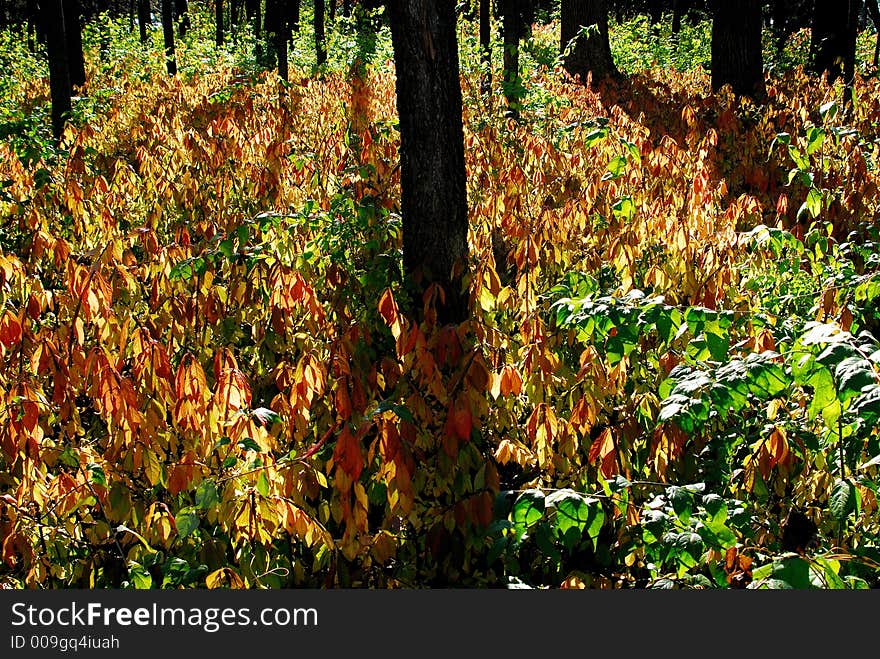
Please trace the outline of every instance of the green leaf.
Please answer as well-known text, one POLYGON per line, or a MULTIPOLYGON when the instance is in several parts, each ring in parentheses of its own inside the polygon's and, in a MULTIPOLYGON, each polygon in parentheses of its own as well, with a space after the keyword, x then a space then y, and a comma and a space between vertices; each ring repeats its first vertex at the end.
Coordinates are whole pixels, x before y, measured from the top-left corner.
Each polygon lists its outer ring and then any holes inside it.
POLYGON ((800 220, 807 212, 814 219, 818 217, 821 212, 822 206, 822 193, 814 187, 811 187, 805 201, 797 213, 797 218, 800 220))
POLYGON ((265 470, 260 472, 257 480, 256 487, 259 494, 264 497, 269 497, 270 486, 267 475, 265 470))
POLYGON ((608 133, 608 128, 598 128, 589 133, 585 138, 584 145, 587 149, 591 148, 607 137, 608 133))
POLYGON ((635 214, 635 206, 631 197, 627 196, 617 201, 612 207, 612 211, 615 216, 627 221, 631 221, 635 214))
POLYGON ((796 589, 809 589, 814 587, 809 562, 798 556, 785 556, 787 557, 774 559, 772 563, 753 570, 753 580, 757 587, 762 581, 764 587, 775 589, 791 588, 796 589))
POLYGON ((263 407, 259 407, 251 411, 252 416, 263 426, 269 427, 273 424, 281 421, 281 416, 276 412, 268 408, 263 407))
POLYGON ((236 443, 241 448, 248 451, 261 452, 261 449, 258 443, 252 438, 247 437, 236 443))
POLYGON ((565 538, 570 529, 575 529, 579 535, 583 533, 590 518, 590 510, 585 496, 570 489, 563 489, 552 493, 545 499, 546 507, 556 507, 555 526, 559 535, 565 538))
POLYGON ((876 375, 869 361, 859 357, 848 357, 839 363, 835 370, 835 377, 838 382, 839 397, 844 402, 860 394, 865 387, 875 384, 876 375))
POLYGON ((628 161, 626 155, 618 155, 609 162, 606 173, 602 176, 602 180, 616 179, 622 175, 628 165, 628 161))
POLYGON ((543 517, 545 506, 545 497, 542 491, 538 489, 531 489, 523 492, 518 496, 515 502, 511 513, 511 517, 517 532, 520 536, 530 527, 543 517))
POLYGON ((185 538, 194 532, 199 526, 199 518, 194 508, 182 508, 175 517, 175 523, 178 533, 181 538, 185 538))
POLYGON ((837 481, 832 489, 829 499, 829 510, 834 517, 840 521, 845 519, 850 513, 855 512, 857 504, 857 497, 855 485, 847 479, 842 479, 837 481))
POLYGON ((806 151, 809 156, 822 147, 826 136, 825 130, 820 127, 813 126, 807 129, 807 133, 806 134, 808 143, 806 151))
POLYGON ((153 581, 151 576, 144 566, 139 563, 131 560, 128 567, 128 576, 132 587, 138 590, 146 590, 151 589, 153 585, 153 581))
POLYGON ((671 486, 667 491, 670 502, 677 517, 683 524, 688 524, 693 510, 693 495, 686 488, 675 486, 671 486))
POLYGON ((202 481, 198 486, 195 493, 195 497, 196 507, 202 510, 207 510, 212 508, 219 503, 219 494, 215 482, 210 479, 202 481))
POLYGON ((91 481, 106 488, 107 484, 106 476, 102 468, 98 465, 94 463, 89 463, 86 468, 89 472, 91 481))

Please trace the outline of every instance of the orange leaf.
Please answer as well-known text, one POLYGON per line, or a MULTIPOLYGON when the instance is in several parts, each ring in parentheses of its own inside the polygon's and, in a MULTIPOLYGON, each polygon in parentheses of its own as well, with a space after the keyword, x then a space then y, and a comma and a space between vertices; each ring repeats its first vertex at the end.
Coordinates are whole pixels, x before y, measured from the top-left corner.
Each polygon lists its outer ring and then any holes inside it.
POLYGON ((600 470, 604 478, 609 479, 617 473, 616 456, 616 449, 610 427, 606 427, 599 436, 592 442, 589 452, 589 458, 590 462, 600 461, 600 470))
POLYGON ((17 317, 8 310, 0 320, 0 343, 9 348, 19 343, 22 337, 22 327, 17 317))
POLYGON ((398 307, 390 289, 386 289, 380 299, 378 307, 379 312, 389 327, 395 324, 398 318, 398 307))
POLYGON ((363 469, 363 458, 357 438, 351 432, 347 425, 345 425, 337 441, 333 456, 334 462, 352 481, 357 481, 363 469))

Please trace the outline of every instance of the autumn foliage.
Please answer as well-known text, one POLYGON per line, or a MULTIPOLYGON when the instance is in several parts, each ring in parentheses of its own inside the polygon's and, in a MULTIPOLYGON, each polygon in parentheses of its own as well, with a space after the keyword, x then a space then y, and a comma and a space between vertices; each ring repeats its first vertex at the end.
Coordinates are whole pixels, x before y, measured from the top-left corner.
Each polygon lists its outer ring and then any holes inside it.
MULTIPOLYGON (((818 112, 841 92, 798 71, 769 80, 765 106, 710 91, 706 73, 646 72, 593 90, 572 83, 557 69, 533 74, 547 100, 519 123, 503 119, 499 100, 479 98, 479 73, 463 75, 470 216, 470 319, 459 326, 440 326, 433 311, 443 291, 435 287, 414 302, 401 282, 398 148, 392 71, 376 66, 359 76, 335 70, 316 78, 292 68, 289 87, 270 74, 250 76, 225 66, 190 77, 138 79, 119 73, 111 103, 97 118, 67 127, 63 155, 26 164, 10 145, 0 145, 0 214, 0 580, 29 587, 206 587, 501 585, 511 576, 556 587, 643 586, 669 575, 683 582, 701 570, 719 585, 749 585, 760 565, 805 556, 825 540, 827 571, 865 553, 877 531, 876 463, 856 471, 878 452, 876 431, 822 436, 825 409, 809 412, 819 380, 792 381, 785 355, 801 331, 782 322, 791 315, 851 333, 871 328, 873 290, 858 303, 843 280, 829 284, 816 269, 836 243, 865 241, 877 219, 876 139, 880 94, 875 77, 856 80, 857 106, 818 112), (783 372, 784 386, 749 390, 728 404, 742 419, 669 402, 703 400, 696 385, 684 393, 685 367, 711 378, 740 359, 747 374, 783 372), (798 505, 818 524, 813 545, 783 548, 784 517, 798 505), (825 514, 838 480, 851 484, 858 502, 845 526, 825 514), (780 132, 800 154, 808 153, 811 127, 821 127, 828 137, 808 155, 801 178, 780 132), (771 304, 775 265, 796 253, 801 263, 771 304), (839 474, 836 443, 858 436, 862 442, 839 474)), ((853 276, 873 276, 878 262, 860 260, 853 276)), ((46 80, 29 86, 29 99, 45 98, 46 80)))

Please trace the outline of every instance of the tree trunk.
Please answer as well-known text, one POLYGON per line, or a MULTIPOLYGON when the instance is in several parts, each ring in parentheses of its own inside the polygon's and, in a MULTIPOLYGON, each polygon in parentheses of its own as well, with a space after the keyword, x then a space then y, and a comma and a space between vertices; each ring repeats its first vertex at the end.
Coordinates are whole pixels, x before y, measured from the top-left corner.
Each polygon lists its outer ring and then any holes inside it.
POLYGON ((521 0, 502 0, 503 58, 503 88, 508 107, 507 116, 514 118, 518 118, 520 114, 520 90, 521 82, 519 74, 519 44, 522 32, 521 0))
POLYGON ((67 58, 67 49, 64 22, 64 13, 62 0, 41 0, 40 4, 41 16, 41 22, 46 34, 46 46, 49 66, 51 103, 51 114, 53 133, 56 143, 60 139, 66 119, 71 109, 70 82, 67 58))
POLYGON ((387 0, 396 68, 397 102, 401 140, 400 145, 403 231, 403 264, 407 276, 423 291, 432 281, 442 286, 446 301, 438 306, 438 320, 442 323, 459 323, 468 316, 468 296, 464 288, 468 253, 467 241, 468 223, 462 117, 462 100, 456 32, 455 0, 387 0))
POLYGON ((342 5, 342 12, 344 17, 348 18, 351 16, 352 10, 352 0, 343 0, 342 5))
POLYGON ((266 0, 265 29, 267 37, 267 45, 271 54, 270 59, 276 63, 279 76, 284 80, 288 79, 287 45, 289 37, 289 31, 284 4, 284 0, 266 0))
POLYGON ((71 88, 71 96, 74 92, 74 88, 85 85, 86 76, 83 49, 80 16, 80 7, 79 0, 62 0, 65 28, 65 36, 67 51, 68 71, 71 88))
POLYGON ((292 0, 291 5, 291 11, 290 24, 292 32, 299 33, 300 29, 300 10, 301 0, 292 0))
POLYGON ((151 21, 150 3, 149 0, 137 0, 138 20, 139 24, 140 38, 141 43, 146 43, 148 39, 148 27, 151 21))
POLYGON ((860 0, 816 0, 813 18, 811 51, 813 70, 820 75, 827 73, 832 81, 845 74, 850 59, 854 60, 856 25, 860 0))
POLYGON ((712 90, 718 92, 726 83, 730 85, 734 93, 754 97, 762 95, 764 91, 764 82, 761 40, 761 0, 716 0, 714 10, 712 32, 712 90))
POLYGON ((336 14, 336 0, 328 0, 329 2, 327 7, 328 11, 328 19, 331 25, 334 23, 336 14))
POLYGON ((582 83, 586 83, 588 74, 592 73, 592 79, 594 83, 602 79, 620 75, 614 63, 611 53, 608 32, 607 7, 606 0, 562 0, 561 17, 561 49, 564 59, 564 67, 573 76, 579 76, 582 83))
POLYGON ((672 33, 677 35, 680 32, 683 14, 687 11, 687 0, 673 0, 673 10, 672 33))
POLYGON ((316 55, 316 61, 318 66, 323 65, 326 61, 327 57, 325 41, 325 32, 324 28, 325 22, 325 0, 314 0, 314 28, 316 55))
POLYGON ((491 43, 491 0, 480 0, 479 15, 479 34, 481 54, 481 66, 482 70, 481 85, 481 93, 486 94, 491 93, 492 85, 492 80, 491 57, 492 52, 491 43))
POLYGON ((866 7, 872 21, 877 32, 877 37, 875 43, 875 49, 873 63, 876 68, 880 59, 880 9, 877 0, 866 0, 866 7))
POLYGON ((168 74, 172 76, 176 75, 177 69, 175 55, 174 32, 173 9, 172 0, 162 0, 161 5, 161 15, 163 31, 164 47, 168 74))
POLYGON ((215 42, 218 47, 222 47, 224 40, 224 15, 223 0, 215 0, 215 42))
POLYGON ((188 0, 175 0, 175 10, 178 21, 178 30, 181 37, 185 36, 190 26, 190 21, 188 13, 188 0))

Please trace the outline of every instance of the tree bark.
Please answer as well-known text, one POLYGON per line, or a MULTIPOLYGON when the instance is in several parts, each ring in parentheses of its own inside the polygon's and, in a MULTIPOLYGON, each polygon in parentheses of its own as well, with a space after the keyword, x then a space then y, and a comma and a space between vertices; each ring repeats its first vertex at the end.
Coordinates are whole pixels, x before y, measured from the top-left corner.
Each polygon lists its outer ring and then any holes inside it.
POLYGON ((522 23, 521 0, 502 0, 503 57, 503 80, 504 92, 508 107, 507 116, 514 118, 518 118, 520 114, 520 88, 521 82, 519 72, 519 46, 523 28, 522 23))
POLYGON ((62 0, 40 0, 41 22, 46 34, 46 46, 49 66, 51 103, 51 115, 53 134, 56 142, 60 140, 66 119, 71 109, 70 82, 67 58, 67 49, 65 32, 64 15, 62 0))
POLYGON ((880 59, 880 9, 877 0, 866 0, 866 8, 877 33, 873 63, 876 68, 880 59))
POLYGON ((148 39, 148 27, 151 21, 150 5, 149 0, 137 0, 138 19, 141 43, 146 43, 148 39))
POLYGON ((764 82, 761 40, 761 0, 715 0, 712 31, 712 89, 716 92, 728 83, 736 94, 758 97, 764 93, 764 82))
POLYGON ((326 61, 327 57, 325 41, 325 0, 314 0, 314 28, 316 55, 316 61, 318 66, 323 65, 326 61))
POLYGON ((491 0, 480 0, 479 15, 479 36, 480 42, 482 75, 481 80, 481 93, 486 94, 491 93, 492 85, 492 80, 491 57, 492 53, 491 40, 491 0))
POLYGON ((300 29, 300 10, 301 0, 292 0, 291 5, 291 12, 290 23, 292 32, 299 33, 300 29))
POLYGON ((279 76, 284 80, 288 80, 288 69, 287 46, 289 35, 289 29, 283 0, 267 0, 265 16, 265 30, 267 38, 267 45, 271 53, 271 60, 276 63, 279 76))
POLYGON ((860 4, 860 0, 816 0, 813 18, 811 50, 813 70, 819 75, 826 74, 832 81, 845 74, 851 59, 854 63, 855 51, 855 38, 860 4))
POLYGON ((175 0, 175 11, 178 22, 178 32, 181 37, 185 36, 190 26, 190 21, 188 11, 188 0, 175 0))
POLYGON ((72 95, 75 87, 80 87, 86 84, 86 77, 80 18, 80 5, 79 0, 62 0, 64 15, 66 45, 67 49, 68 71, 72 95))
POLYGON ((164 48, 165 52, 167 71, 169 75, 174 76, 177 72, 177 68, 175 55, 174 32, 173 9, 172 0, 162 0, 161 5, 161 15, 163 31, 164 48))
POLYGON ((218 47, 222 46, 224 41, 224 13, 223 0, 215 0, 215 42, 218 47))
POLYGON ((468 223, 462 117, 462 100, 456 32, 455 0, 387 0, 396 68, 397 102, 401 140, 401 173, 403 232, 403 265, 408 278, 422 291, 432 282, 441 285, 446 301, 438 305, 438 320, 442 323, 459 323, 468 316, 468 295, 464 288, 468 254, 467 241, 468 223))
POLYGON ((579 76, 582 83, 586 83, 588 74, 592 73, 592 83, 610 77, 616 77, 620 75, 614 63, 610 48, 608 32, 607 0, 562 0, 561 15, 561 48, 564 58, 564 67, 573 76, 579 76))

